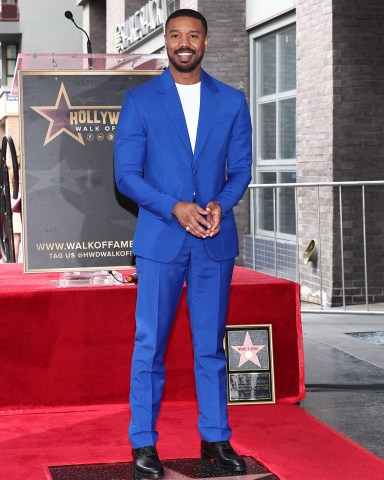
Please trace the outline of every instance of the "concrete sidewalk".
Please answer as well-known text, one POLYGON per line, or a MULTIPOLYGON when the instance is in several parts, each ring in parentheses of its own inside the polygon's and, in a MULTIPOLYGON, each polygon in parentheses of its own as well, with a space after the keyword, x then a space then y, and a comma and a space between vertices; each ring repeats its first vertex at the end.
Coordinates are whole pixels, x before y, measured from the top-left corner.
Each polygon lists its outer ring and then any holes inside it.
POLYGON ((322 313, 302 313, 305 356, 305 382, 307 389, 307 396, 300 406, 324 423, 350 438, 368 450, 384 459, 384 344, 372 344, 365 340, 348 335, 348 333, 363 332, 384 332, 384 316, 364 314, 336 314, 329 310, 322 313))

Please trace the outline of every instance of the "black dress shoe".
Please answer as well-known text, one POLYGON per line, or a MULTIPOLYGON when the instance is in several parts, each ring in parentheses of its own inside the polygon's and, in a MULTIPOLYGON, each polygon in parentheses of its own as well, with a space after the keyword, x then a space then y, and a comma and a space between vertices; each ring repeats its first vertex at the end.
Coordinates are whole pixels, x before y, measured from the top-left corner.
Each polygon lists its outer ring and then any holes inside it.
POLYGON ((140 448, 132 449, 132 454, 134 462, 134 471, 136 475, 142 478, 153 478, 158 479, 164 477, 164 470, 159 459, 156 448, 155 446, 148 446, 140 448))
POLYGON ((209 442, 202 440, 201 443, 201 456, 202 460, 214 460, 218 466, 229 471, 233 471, 243 473, 246 471, 246 467, 244 459, 239 456, 234 450, 231 445, 229 441, 225 441, 209 442))

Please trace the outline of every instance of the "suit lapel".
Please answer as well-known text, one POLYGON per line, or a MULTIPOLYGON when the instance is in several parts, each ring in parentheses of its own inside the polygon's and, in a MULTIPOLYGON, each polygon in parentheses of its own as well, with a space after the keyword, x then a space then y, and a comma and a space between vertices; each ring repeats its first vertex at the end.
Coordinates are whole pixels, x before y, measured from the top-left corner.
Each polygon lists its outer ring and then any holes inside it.
POLYGON ((192 157, 192 150, 191 146, 186 122, 180 99, 177 90, 176 86, 168 69, 159 77, 159 86, 158 91, 161 95, 160 100, 163 106, 167 112, 179 136, 191 157, 192 157))
POLYGON ((219 103, 218 94, 217 96, 218 90, 215 84, 212 82, 211 77, 202 70, 201 73, 201 90, 200 109, 197 136, 194 154, 194 161, 196 161, 204 146, 217 114, 219 103))
MULTIPOLYGON (((196 161, 204 146, 217 114, 219 103, 219 99, 217 94, 219 90, 213 82, 210 76, 201 69, 201 89, 200 108, 198 128, 195 149, 192 161, 196 161)), ((192 151, 188 131, 182 106, 175 83, 168 68, 159 78, 159 85, 157 91, 161 94, 160 101, 167 112, 179 136, 191 157, 192 151)))

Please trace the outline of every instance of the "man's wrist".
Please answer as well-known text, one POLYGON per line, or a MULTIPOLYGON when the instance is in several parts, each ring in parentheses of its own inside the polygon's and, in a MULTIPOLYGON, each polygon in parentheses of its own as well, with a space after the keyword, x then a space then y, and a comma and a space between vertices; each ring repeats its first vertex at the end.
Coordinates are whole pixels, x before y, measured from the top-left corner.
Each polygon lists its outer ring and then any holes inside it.
POLYGON ((171 212, 171 214, 175 216, 175 214, 177 207, 181 202, 182 201, 177 201, 179 202, 176 202, 171 212))
POLYGON ((208 201, 207 207, 212 208, 208 206, 212 205, 210 206, 215 205, 222 211, 222 207, 220 203, 220 202, 214 200, 209 202, 208 201))

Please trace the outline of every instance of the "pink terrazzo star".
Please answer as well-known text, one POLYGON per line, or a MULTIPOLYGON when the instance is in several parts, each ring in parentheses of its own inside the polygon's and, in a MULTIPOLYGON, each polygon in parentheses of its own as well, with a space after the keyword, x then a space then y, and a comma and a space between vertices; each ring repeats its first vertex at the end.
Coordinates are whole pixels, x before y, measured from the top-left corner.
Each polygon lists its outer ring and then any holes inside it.
POLYGON ((248 361, 254 362, 253 363, 261 368, 260 362, 256 354, 263 349, 266 345, 253 345, 252 341, 250 337, 249 332, 247 332, 245 337, 244 344, 240 346, 231 346, 231 348, 238 352, 241 355, 239 363, 239 367, 248 361))

